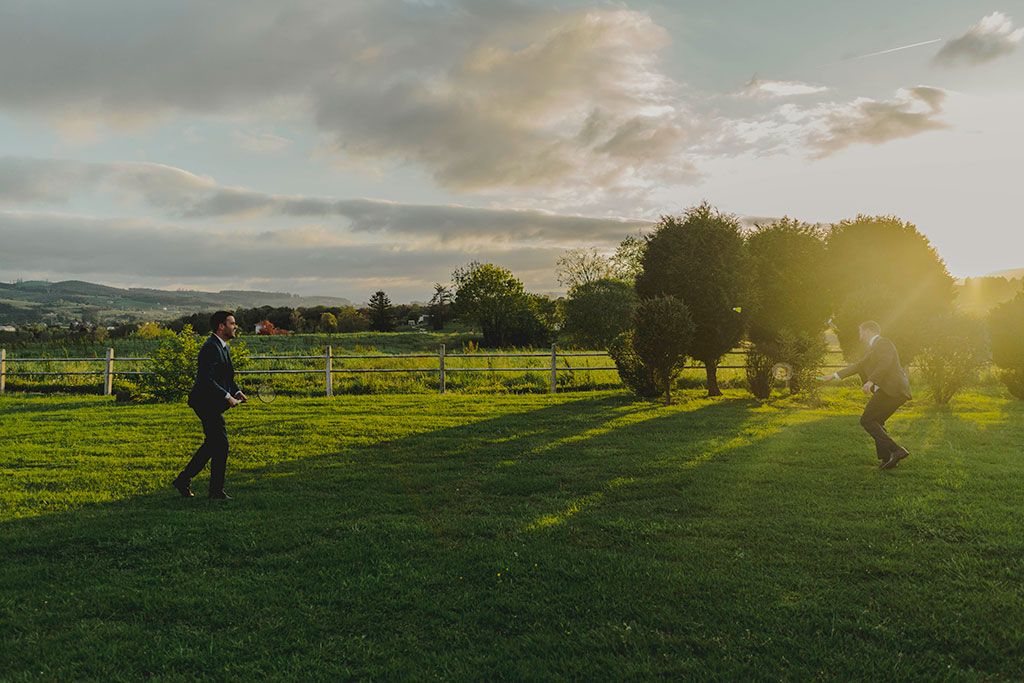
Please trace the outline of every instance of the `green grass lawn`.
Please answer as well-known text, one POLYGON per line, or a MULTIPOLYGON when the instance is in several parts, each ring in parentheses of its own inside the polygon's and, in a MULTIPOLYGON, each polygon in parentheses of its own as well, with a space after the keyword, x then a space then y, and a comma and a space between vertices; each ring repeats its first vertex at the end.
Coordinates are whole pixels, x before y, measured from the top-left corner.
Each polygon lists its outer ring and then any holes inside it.
MULTIPOLYGON (((634 401, 622 391, 547 395, 391 395, 293 399, 245 406, 229 414, 228 502, 180 499, 168 483, 200 441, 199 423, 184 406, 122 405, 94 396, 0 396, 0 680, 391 679, 621 679, 626 678, 1019 680, 1024 677, 1024 406, 994 388, 980 389, 943 410, 918 400, 890 420, 891 431, 913 454, 893 472, 880 471, 857 420, 864 396, 846 387, 826 392, 819 406, 783 399, 761 404, 736 391, 714 401, 686 391, 675 407, 634 401)), ((193 489, 205 497, 205 477, 193 489)))

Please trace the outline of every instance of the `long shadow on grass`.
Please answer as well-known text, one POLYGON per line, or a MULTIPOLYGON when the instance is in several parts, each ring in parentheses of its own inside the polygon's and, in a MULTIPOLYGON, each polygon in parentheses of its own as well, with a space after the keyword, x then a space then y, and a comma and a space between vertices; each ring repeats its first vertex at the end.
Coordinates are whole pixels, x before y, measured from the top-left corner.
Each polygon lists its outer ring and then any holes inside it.
MULTIPOLYGON (((685 440, 697 449, 704 427, 742 426, 752 404, 707 405, 657 417, 663 409, 617 396, 574 401, 275 465, 233 480, 238 500, 225 505, 202 500, 179 500, 165 491, 48 516, 7 522, 0 526, 5 551, 0 580, 7 589, 0 605, 0 631, 9 671, 43 671, 75 676, 207 670, 209 634, 197 640, 195 633, 213 634, 220 654, 241 671, 288 671, 297 675, 306 665, 356 661, 362 675, 395 674, 390 659, 408 650, 428 659, 440 656, 435 639, 471 644, 481 628, 486 641, 513 625, 503 623, 512 604, 500 596, 502 567, 514 561, 523 523, 630 472, 650 454, 644 445, 653 439, 685 440), (309 660, 297 661, 281 652, 302 652, 309 660), (624 440, 612 438, 621 428, 628 431, 624 440), (378 649, 390 654, 381 662, 378 649)), ((479 652, 482 662, 462 673, 501 670, 489 645, 479 652)), ((543 551, 553 562, 562 554, 557 543, 543 551)))

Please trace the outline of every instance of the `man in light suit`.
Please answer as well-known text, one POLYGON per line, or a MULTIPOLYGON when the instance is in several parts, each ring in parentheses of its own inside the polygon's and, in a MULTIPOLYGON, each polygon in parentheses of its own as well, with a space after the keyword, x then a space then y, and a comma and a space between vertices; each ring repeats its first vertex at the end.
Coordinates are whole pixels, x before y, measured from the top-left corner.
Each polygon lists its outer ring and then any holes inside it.
POLYGON ((224 412, 248 400, 234 380, 234 371, 227 342, 236 336, 237 325, 233 315, 226 311, 218 311, 211 316, 210 325, 213 332, 201 348, 198 357, 196 380, 188 398, 188 403, 202 422, 205 439, 182 472, 171 483, 183 497, 193 497, 190 487, 191 481, 210 461, 209 499, 231 499, 223 490, 227 456, 229 448, 224 412))
POLYGON ((885 428, 885 422, 902 404, 911 399, 909 381, 900 363, 898 352, 890 340, 881 336, 880 326, 875 321, 865 321, 859 327, 859 338, 868 345, 868 351, 861 360, 829 376, 818 378, 826 382, 859 374, 864 382, 861 390, 871 397, 866 405, 860 420, 861 425, 875 441, 877 456, 883 469, 895 468, 901 459, 908 457, 909 452, 890 437, 885 428))

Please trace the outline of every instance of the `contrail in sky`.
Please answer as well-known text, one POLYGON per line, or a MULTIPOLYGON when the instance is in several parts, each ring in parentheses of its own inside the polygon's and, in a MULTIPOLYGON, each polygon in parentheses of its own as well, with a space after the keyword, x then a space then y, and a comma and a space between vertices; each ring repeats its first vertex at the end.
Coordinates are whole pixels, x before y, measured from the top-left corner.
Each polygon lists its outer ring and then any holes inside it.
POLYGON ((893 52, 912 48, 930 44, 941 41, 943 39, 935 39, 926 41, 900 47, 889 49, 883 51, 862 55, 850 57, 847 58, 848 60, 861 59, 885 54, 893 52))

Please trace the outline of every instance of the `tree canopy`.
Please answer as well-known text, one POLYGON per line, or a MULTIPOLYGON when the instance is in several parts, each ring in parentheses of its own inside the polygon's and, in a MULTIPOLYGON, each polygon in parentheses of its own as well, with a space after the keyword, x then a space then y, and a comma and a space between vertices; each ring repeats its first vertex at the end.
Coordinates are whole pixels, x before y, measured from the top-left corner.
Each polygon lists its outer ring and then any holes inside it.
POLYGON ((391 302, 384 290, 379 290, 373 294, 369 300, 369 314, 372 330, 380 332, 391 332, 394 328, 394 317, 391 302))
POLYGON ((893 340, 899 350, 902 363, 908 363, 927 345, 930 322, 950 312, 954 297, 954 282, 942 260, 926 238, 910 223, 893 216, 873 216, 858 215, 855 219, 842 221, 834 225, 826 238, 829 293, 834 304, 833 321, 840 344, 848 358, 859 354, 858 325, 865 320, 873 320, 879 323, 885 336, 893 340))
POLYGON ((573 288, 563 303, 564 317, 563 331, 572 342, 585 348, 604 349, 620 334, 628 328, 635 301, 634 288, 624 281, 613 279, 602 279, 582 284, 573 288))
POLYGON ((508 269, 492 264, 474 262, 455 271, 452 277, 456 289, 453 306, 457 314, 480 325, 486 347, 500 347, 514 344, 535 345, 546 343, 550 338, 551 330, 542 318, 536 297, 527 293, 522 283, 508 269))
POLYGON ((647 241, 642 260, 642 270, 636 280, 636 293, 642 300, 669 295, 682 300, 689 312, 694 326, 694 333, 689 355, 706 364, 709 396, 721 395, 717 382, 717 365, 720 359, 739 342, 743 332, 742 321, 735 308, 740 306, 746 292, 747 272, 743 238, 737 218, 714 209, 706 202, 688 209, 682 217, 663 216, 654 233, 647 241))

